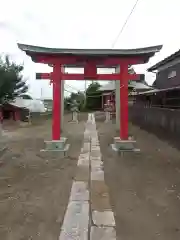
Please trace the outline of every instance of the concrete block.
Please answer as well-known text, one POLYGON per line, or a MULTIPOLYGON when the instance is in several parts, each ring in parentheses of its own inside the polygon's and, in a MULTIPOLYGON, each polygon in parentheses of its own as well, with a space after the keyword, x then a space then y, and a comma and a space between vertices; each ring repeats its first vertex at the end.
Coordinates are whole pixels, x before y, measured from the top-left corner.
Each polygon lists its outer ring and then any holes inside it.
POLYGON ((81 166, 89 166, 89 161, 90 163, 89 158, 89 153, 84 154, 83 152, 83 154, 81 153, 78 159, 78 164, 76 165, 81 166))
POLYGON ((115 227, 98 227, 95 226, 91 227, 91 229, 90 240, 116 240, 116 232, 114 228, 115 227))
POLYGON ((134 151, 136 149, 135 146, 136 141, 131 139, 125 140, 120 139, 119 137, 115 137, 114 139, 114 143, 112 145, 112 149, 116 151, 134 151))
POLYGON ((102 157, 100 153, 99 156, 90 156, 90 160, 93 161, 101 161, 102 157))
POLYGON ((104 181, 104 171, 100 170, 96 171, 91 172, 91 180, 102 181, 104 181))
POLYGON ((97 161, 95 166, 95 164, 92 160, 91 163, 91 180, 104 181, 104 176, 103 165, 102 165, 100 161, 98 165, 97 163, 98 163, 97 161))
POLYGON ((89 199, 89 193, 88 184, 87 182, 79 181, 74 181, 72 187, 70 197, 70 201, 88 201, 89 199))
POLYGON ((115 222, 114 215, 112 211, 106 211, 102 212, 94 211, 92 213, 92 220, 95 225, 100 227, 104 226, 105 227, 113 227, 115 226, 115 222))
POLYGON ((103 168, 103 162, 100 160, 91 160, 90 164, 91 162, 91 168, 92 170, 98 168, 102 170, 103 168))
POLYGON ((83 150, 84 154, 85 152, 89 152, 90 150, 90 143, 88 142, 84 142, 83 146, 83 150))
POLYGON ((100 147, 98 146, 93 146, 92 144, 91 149, 91 151, 99 151, 100 153, 100 147))
POLYGON ((107 211, 111 210, 110 200, 109 197, 108 188, 104 181, 94 180, 92 180, 90 185, 91 187, 90 192, 91 190, 91 206, 92 210, 98 211, 101 212, 107 211))
POLYGON ((93 150, 92 152, 91 150, 90 156, 93 157, 101 157, 101 152, 98 150, 93 150))
POLYGON ((63 224, 61 228, 61 232, 60 235, 59 240, 63 240, 78 239, 88 240, 88 234, 89 214, 89 203, 84 201, 73 201, 68 204, 68 205, 64 220, 63 224))

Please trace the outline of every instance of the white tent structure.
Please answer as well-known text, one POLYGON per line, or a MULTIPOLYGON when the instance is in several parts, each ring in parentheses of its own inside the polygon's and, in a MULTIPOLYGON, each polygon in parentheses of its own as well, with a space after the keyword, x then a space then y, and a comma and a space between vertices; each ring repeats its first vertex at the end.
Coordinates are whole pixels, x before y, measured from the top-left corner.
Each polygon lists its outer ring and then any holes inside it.
POLYGON ((14 101, 8 102, 11 104, 20 108, 24 108, 29 109, 30 112, 38 112, 42 113, 46 111, 46 109, 44 105, 43 101, 36 99, 23 99, 23 97, 17 97, 14 101))

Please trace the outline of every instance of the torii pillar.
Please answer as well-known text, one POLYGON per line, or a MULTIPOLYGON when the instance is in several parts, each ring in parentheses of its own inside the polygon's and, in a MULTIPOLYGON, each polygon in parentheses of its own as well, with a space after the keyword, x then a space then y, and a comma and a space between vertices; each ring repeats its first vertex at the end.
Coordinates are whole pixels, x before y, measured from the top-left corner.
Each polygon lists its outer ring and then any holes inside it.
POLYGON ((148 48, 119 50, 111 49, 56 49, 33 46, 21 44, 18 44, 18 47, 31 57, 34 62, 48 64, 53 67, 53 73, 42 74, 44 79, 50 79, 53 85, 53 104, 52 139, 51 141, 46 141, 46 150, 59 151, 66 151, 69 145, 65 144, 66 139, 61 136, 61 116, 63 111, 61 106, 62 100, 62 80, 113 80, 120 81, 120 85, 118 90, 120 94, 119 105, 120 109, 119 114, 120 118, 119 123, 120 127, 119 136, 114 138, 114 144, 112 144, 112 149, 120 151, 134 151, 134 142, 128 135, 128 80, 136 80, 139 76, 136 74, 128 74, 128 66, 131 65, 147 63, 150 57, 151 57, 163 47, 161 46, 150 47, 148 48), (113 74, 97 74, 97 67, 114 68, 120 67, 120 71, 113 74), (69 74, 64 72, 64 66, 71 67, 84 67, 84 74, 69 74))
POLYGON ((67 139, 68 138, 62 137, 61 138, 62 129, 63 131, 64 111, 64 82, 63 77, 62 77, 65 72, 64 67, 59 61, 55 61, 55 62, 51 64, 53 68, 53 72, 51 73, 36 73, 36 78, 37 80, 44 79, 50 80, 50 84, 52 84, 53 96, 53 108, 52 115, 53 113, 52 122, 52 140, 45 141, 46 146, 45 149, 49 151, 61 151, 66 152, 69 148, 70 145, 66 143, 67 139))

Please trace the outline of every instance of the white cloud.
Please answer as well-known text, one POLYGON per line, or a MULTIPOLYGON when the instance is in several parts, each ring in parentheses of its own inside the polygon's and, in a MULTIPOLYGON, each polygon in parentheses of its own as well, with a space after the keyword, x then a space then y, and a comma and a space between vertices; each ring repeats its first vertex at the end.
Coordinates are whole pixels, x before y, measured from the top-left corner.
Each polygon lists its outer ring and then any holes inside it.
MULTIPOLYGON (((0 0, 1 7, 0 24, 0 52, 12 54, 12 58, 24 63, 25 69, 24 74, 29 80, 30 86, 30 91, 34 96, 39 97, 41 93, 41 87, 44 97, 51 97, 52 90, 47 81, 36 82, 35 77, 35 71, 50 71, 47 66, 33 63, 28 57, 17 48, 17 42, 53 47, 86 48, 111 48, 113 42, 123 24, 133 5, 136 0, 109 0, 53 0, 49 1, 39 0, 33 0, 29 1, 19 0, 14 1, 10 0, 0 0)), ((180 20, 179 10, 180 4, 178 0, 165 1, 159 0, 144 1, 140 0, 126 27, 117 42, 115 48, 132 48, 149 46, 159 44, 164 44, 164 47, 160 54, 150 60, 148 65, 136 67, 139 71, 144 72, 146 68, 170 54, 179 49, 180 32, 177 29, 177 24, 180 20)), ((79 89, 84 89, 84 82, 71 81, 70 84, 79 89)), ((150 77, 149 82, 153 79, 150 77)))

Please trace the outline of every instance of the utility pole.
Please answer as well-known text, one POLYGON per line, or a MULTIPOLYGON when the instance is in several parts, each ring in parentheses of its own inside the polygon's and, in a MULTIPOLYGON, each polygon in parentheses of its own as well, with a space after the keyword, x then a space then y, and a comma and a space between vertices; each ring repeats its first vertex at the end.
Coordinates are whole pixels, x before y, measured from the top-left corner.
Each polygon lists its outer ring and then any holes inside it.
POLYGON ((85 81, 85 85, 84 98, 85 96, 84 103, 84 109, 86 105, 86 101, 87 95, 86 97, 87 84, 86 79, 85 81))
POLYGON ((42 94, 43 96, 42 91, 43 91, 41 86, 41 101, 42 99, 42 94))

